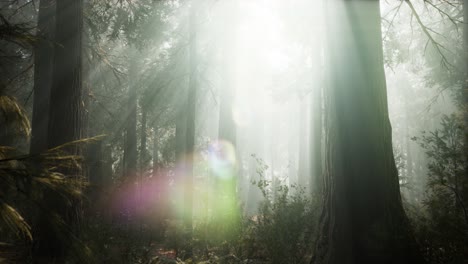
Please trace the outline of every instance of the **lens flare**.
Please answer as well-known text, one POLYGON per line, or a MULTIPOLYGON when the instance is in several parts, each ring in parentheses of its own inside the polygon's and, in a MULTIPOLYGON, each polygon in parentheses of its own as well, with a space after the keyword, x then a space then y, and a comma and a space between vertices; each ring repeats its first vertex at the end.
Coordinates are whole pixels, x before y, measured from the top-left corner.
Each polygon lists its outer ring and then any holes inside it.
POLYGON ((229 142, 224 140, 219 140, 210 144, 208 152, 209 154, 209 165, 215 176, 224 179, 229 179, 235 177, 236 174, 237 164, 236 154, 234 146, 229 142))

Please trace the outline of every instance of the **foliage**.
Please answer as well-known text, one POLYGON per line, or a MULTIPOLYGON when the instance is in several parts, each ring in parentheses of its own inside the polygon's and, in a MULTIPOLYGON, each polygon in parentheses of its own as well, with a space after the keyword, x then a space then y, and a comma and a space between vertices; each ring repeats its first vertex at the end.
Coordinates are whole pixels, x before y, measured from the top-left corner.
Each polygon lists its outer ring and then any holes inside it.
POLYGON ((313 200, 306 196, 304 189, 294 185, 289 187, 265 178, 265 171, 269 166, 260 165, 258 171, 260 178, 258 182, 253 182, 262 192, 265 199, 261 203, 258 214, 248 221, 243 235, 243 239, 247 252, 247 257, 252 257, 256 254, 261 254, 265 258, 270 259, 272 263, 302 263, 312 247, 312 242, 315 232, 318 208, 313 200))
POLYGON ((426 200, 424 202, 426 213, 417 219, 417 235, 428 260, 432 263, 460 263, 468 258, 468 251, 466 246, 468 242, 468 222, 467 211, 468 193, 467 162, 464 150, 464 128, 459 117, 453 114, 449 116, 444 116, 441 121, 441 128, 431 132, 424 132, 421 138, 415 138, 425 150, 430 160, 429 165, 428 179, 426 200))
MULTIPOLYGON (((95 139, 86 139, 75 142, 71 142, 36 155, 23 155, 14 148, 9 146, 0 146, 0 233, 2 248, 9 246, 14 251, 20 251, 15 253, 10 250, 4 250, 0 251, 0 257, 9 261, 26 262, 30 256, 36 232, 34 227, 41 228, 41 222, 37 220, 39 215, 46 216, 46 221, 54 227, 52 232, 56 233, 54 237, 63 239, 62 243, 69 243, 71 253, 79 261, 89 261, 89 249, 71 234, 72 230, 61 213, 62 206, 69 207, 83 198, 82 191, 87 184, 78 174, 81 168, 81 157, 68 154, 68 148, 76 148, 95 139), (48 203, 45 197, 50 195, 62 201, 61 203, 48 203), (76 174, 63 174, 64 171, 75 172, 76 174)), ((27 137, 29 133, 29 123, 25 113, 13 97, 2 96, 0 101, 3 115, 2 122, 9 138, 13 142, 19 138, 27 137)))

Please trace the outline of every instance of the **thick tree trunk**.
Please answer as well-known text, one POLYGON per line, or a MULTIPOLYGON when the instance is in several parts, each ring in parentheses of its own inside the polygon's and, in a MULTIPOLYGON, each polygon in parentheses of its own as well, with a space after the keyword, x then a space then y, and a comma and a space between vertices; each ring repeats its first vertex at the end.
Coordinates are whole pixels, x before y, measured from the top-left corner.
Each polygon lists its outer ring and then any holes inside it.
MULTIPOLYGON (((465 61, 464 70, 463 91, 463 100, 462 111, 464 111, 465 132, 468 128, 468 0, 463 0, 463 23, 464 21, 463 30, 463 41, 464 63, 465 61)), ((468 133, 465 133, 465 153, 468 161, 468 133)))
POLYGON ((41 0, 39 7, 37 31, 37 35, 38 39, 34 51, 34 83, 33 106, 33 111, 31 131, 30 153, 39 153, 47 150, 47 137, 49 114, 49 101, 53 75, 54 42, 55 28, 55 14, 56 8, 55 0, 41 0))
MULTIPOLYGON (((49 149, 81 138, 82 132, 83 101, 82 96, 82 40, 83 6, 83 0, 62 0, 56 2, 56 24, 54 70, 53 83, 50 95, 49 119, 47 145, 49 149)), ((65 243, 75 243, 75 238, 63 230, 57 230, 56 223, 51 222, 51 212, 41 212, 39 232, 36 241, 38 248, 36 252, 38 256, 37 262, 51 263, 53 259, 58 263, 63 263, 70 246, 65 243)), ((65 201, 51 193, 47 193, 44 198, 52 210, 57 210, 53 213, 60 215, 71 230, 76 230, 81 217, 79 201, 72 201, 73 209, 68 208, 65 201)), ((79 177, 83 173, 74 169, 63 171, 65 175, 79 177)), ((74 147, 66 150, 73 155, 80 155, 81 151, 74 147)))
POLYGON ((388 115, 381 35, 379 1, 352 1, 336 0, 327 3, 328 45, 328 53, 330 76, 329 86, 326 92, 326 149, 324 202, 315 254, 311 263, 319 264, 355 264, 378 263, 388 264, 425 263, 418 249, 402 205, 399 188, 398 177, 392 150, 391 126, 388 115))
POLYGON ((53 84, 50 96, 50 110, 48 132, 48 147, 51 148, 81 138, 83 108, 82 87, 82 34, 83 12, 83 0, 64 0, 57 2, 56 31, 56 37, 53 84))

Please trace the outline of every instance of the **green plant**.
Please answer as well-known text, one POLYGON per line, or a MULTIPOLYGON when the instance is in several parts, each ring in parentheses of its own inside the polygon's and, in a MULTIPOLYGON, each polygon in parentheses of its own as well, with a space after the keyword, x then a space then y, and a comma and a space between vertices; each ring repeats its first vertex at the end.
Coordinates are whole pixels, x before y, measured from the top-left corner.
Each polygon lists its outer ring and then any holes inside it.
POLYGON ((312 242, 315 231, 315 224, 318 210, 311 198, 306 195, 304 188, 296 186, 289 187, 278 182, 274 182, 265 178, 265 170, 269 168, 261 162, 258 171, 260 178, 258 182, 253 182, 261 191, 264 197, 264 201, 262 201, 259 208, 258 215, 254 216, 248 223, 244 233, 244 241, 249 248, 246 250, 247 254, 263 254, 273 263, 302 263, 312 247, 312 242))
MULTIPOLYGON (((61 241, 54 241, 56 243, 67 243, 69 247, 69 253, 79 262, 91 263, 90 250, 73 233, 73 228, 68 225, 64 211, 83 200, 83 191, 87 184, 85 180, 79 175, 82 160, 80 156, 69 154, 68 149, 78 147, 96 139, 85 139, 65 144, 39 154, 29 155, 24 155, 12 146, 15 142, 27 139, 29 135, 29 122, 24 111, 13 97, 0 95, 0 124, 2 124, 2 141, 0 145, 0 240, 1 247, 0 254, 0 260, 9 261, 16 263, 26 263, 32 260, 34 245, 38 231, 46 225, 54 238, 61 241), (56 197, 57 202, 50 203, 45 197, 56 197), (71 173, 65 175, 64 170, 71 173)), ((42 241, 47 244, 52 241, 42 241)))
POLYGON ((449 116, 444 116, 441 121, 441 128, 431 132, 423 132, 422 138, 415 138, 425 150, 429 159, 428 172, 427 194, 424 203, 426 210, 426 214, 418 218, 416 231, 427 259, 432 263, 461 263, 468 258, 468 217, 467 213, 468 193, 467 163, 464 142, 465 130, 459 117, 454 114, 449 116))

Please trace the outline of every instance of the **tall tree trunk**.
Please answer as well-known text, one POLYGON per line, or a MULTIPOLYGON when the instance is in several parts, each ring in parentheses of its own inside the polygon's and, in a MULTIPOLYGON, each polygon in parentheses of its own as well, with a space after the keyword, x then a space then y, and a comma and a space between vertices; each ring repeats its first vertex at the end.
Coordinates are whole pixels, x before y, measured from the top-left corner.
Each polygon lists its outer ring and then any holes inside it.
MULTIPOLYGON (((464 111, 465 132, 468 128, 468 0, 463 0, 463 20, 464 24, 463 29, 463 43, 464 61, 465 63, 464 67, 464 71, 463 90, 463 100, 462 111, 464 111)), ((465 133, 465 153, 468 161, 468 133, 465 133)))
MULTIPOLYGON (((177 167, 174 180, 174 189, 173 187, 175 201, 174 202, 176 207, 183 208, 183 197, 184 181, 185 173, 184 175, 185 165, 186 144, 187 138, 186 139, 187 129, 187 119, 188 113, 186 104, 188 96, 187 92, 187 87, 181 87, 180 103, 176 106, 175 137, 175 163, 177 167)), ((173 217, 177 219, 183 219, 183 215, 176 213, 173 217)))
POLYGON ((314 49, 310 50, 312 63, 311 76, 311 82, 312 84, 310 96, 310 141, 309 143, 310 149, 309 153, 310 157, 310 172, 311 176, 310 180, 311 194, 318 197, 321 196, 323 187, 322 166, 323 161, 322 157, 323 143, 323 106, 323 100, 322 91, 325 84, 323 77, 323 64, 321 55, 323 50, 323 38, 315 39, 319 36, 324 36, 323 26, 323 22, 318 14, 315 15, 314 23, 317 24, 312 31, 313 37, 314 49))
POLYGON ((220 90, 220 104, 218 138, 219 140, 218 149, 221 159, 225 159, 228 164, 223 168, 221 173, 226 175, 215 175, 214 180, 216 184, 215 189, 214 215, 226 228, 225 238, 229 240, 237 229, 237 220, 240 213, 237 207, 238 195, 238 184, 239 170, 238 163, 239 157, 237 149, 237 131, 232 112, 236 86, 234 82, 235 78, 236 58, 231 51, 235 50, 236 28, 235 26, 237 6, 235 1, 228 0, 226 3, 229 7, 229 13, 225 15, 225 35, 223 39, 221 48, 224 52, 224 59, 222 69, 223 81, 220 90), (232 156, 230 155, 235 155, 233 160, 226 159, 232 156))
MULTIPOLYGON (((233 102, 232 102, 234 94, 231 81, 229 77, 225 76, 225 81, 223 86, 220 92, 220 103, 219 126, 219 139, 224 140, 230 143, 236 147, 236 127, 233 118, 232 114, 232 110, 233 102)), ((229 76, 229 73, 224 74, 229 76)))
POLYGON ((391 128, 388 113, 382 45, 379 1, 370 1, 358 0, 354 1, 336 0, 327 2, 328 52, 330 76, 329 86, 326 92, 326 152, 324 202, 315 254, 311 263, 330 264, 355 264, 378 263, 388 264, 425 263, 418 249, 402 205, 397 172, 392 150, 391 128))
POLYGON ((322 121, 322 100, 321 85, 315 85, 312 87, 311 104, 310 110, 311 115, 310 122, 310 135, 311 133, 310 142, 310 172, 311 176, 310 181, 310 185, 311 191, 313 195, 320 195, 322 190, 323 185, 322 168, 322 128, 323 130, 322 121))
POLYGON ((49 103, 50 93, 52 85, 53 70, 54 47, 56 0, 41 0, 39 7, 37 31, 37 35, 38 39, 34 51, 34 83, 33 106, 33 110, 30 147, 30 153, 39 153, 47 150, 47 137, 49 114, 49 103))
POLYGON ((54 73, 53 84, 50 96, 50 110, 48 132, 48 147, 51 148, 81 138, 82 126, 83 105, 82 90, 82 35, 83 13, 83 0, 63 0, 57 1, 56 32, 56 39, 54 65, 54 73))
MULTIPOLYGON (((406 118, 405 123, 405 134, 404 138, 406 157, 405 180, 410 183, 415 187, 421 184, 418 176, 421 176, 418 174, 413 174, 413 164, 411 144, 412 141, 410 140, 411 136, 410 129, 410 116, 411 114, 409 109, 408 98, 405 98, 405 114, 406 118)), ((410 188, 407 193, 408 193, 408 198, 410 203, 414 203, 417 198, 416 188, 410 188)), ((401 154, 405 153, 402 146, 401 154)))
POLYGON ((308 120, 307 101, 306 97, 301 95, 299 106, 299 134, 298 138, 299 144, 299 149, 298 147, 299 152, 298 157, 299 157, 298 164, 298 185, 306 190, 309 190, 309 169, 308 171, 309 166, 308 151, 309 149, 306 142, 309 140, 308 133, 308 120))
MULTIPOLYGON (((81 138, 82 132, 83 101, 82 96, 82 35, 83 13, 83 0, 61 0, 56 2, 56 17, 55 48, 53 84, 50 94, 49 118, 47 144, 49 149, 81 138)), ((58 231, 55 223, 51 222, 50 212, 42 212, 40 218, 41 225, 37 239, 39 259, 50 258, 44 262, 54 260, 60 263, 64 261, 69 249, 68 243, 74 243, 74 236, 64 234, 65 230, 58 231)), ((71 230, 76 230, 81 217, 79 201, 73 201, 72 208, 68 208, 65 202, 55 195, 48 193, 44 198, 48 205, 60 215, 71 230)), ((66 175, 79 176, 82 172, 71 170, 67 170, 62 172, 66 175)), ((81 151, 74 147, 66 150, 73 155, 80 155, 81 151)))
MULTIPOLYGON (((198 1, 192 1, 192 4, 189 16, 189 42, 190 40, 189 49, 189 80, 188 89, 187 108, 186 131, 186 150, 185 161, 186 177, 184 183, 184 223, 188 236, 190 242, 192 238, 193 224, 193 176, 194 178, 193 168, 195 145, 196 104, 197 100, 198 80, 197 57, 197 37, 196 39, 197 7, 198 1)), ((191 258, 193 253, 191 243, 187 249, 187 257, 191 258)))
POLYGON ((143 105, 141 108, 142 119, 141 120, 141 124, 140 145, 140 168, 142 175, 145 171, 149 163, 149 157, 147 147, 147 110, 143 105))
MULTIPOLYGON (((289 186, 292 187, 298 183, 297 166, 297 150, 298 142, 297 138, 296 133, 289 133, 288 142, 288 163, 289 186)), ((289 105, 289 109, 291 113, 289 124, 289 125, 292 129, 292 131, 296 131, 297 123, 298 122, 295 122, 296 111, 291 110, 296 109, 296 105, 292 102, 290 102, 289 105)))
MULTIPOLYGON (((185 153, 186 143, 186 132, 187 118, 187 114, 185 110, 184 104, 179 104, 178 107, 176 115, 176 119, 175 138, 175 161, 178 162, 182 161, 185 153)), ((187 97, 186 92, 185 90, 181 96, 183 99, 184 97, 183 101, 185 102, 187 97)))
POLYGON ((137 78, 135 70, 136 64, 135 52, 130 52, 131 56, 129 66, 128 94, 127 109, 127 115, 125 121, 126 124, 125 129, 124 156, 124 167, 123 172, 125 177, 135 177, 137 172, 137 158, 138 154, 137 147, 137 95, 136 78, 137 78))
POLYGON ((153 169, 153 177, 157 177, 159 170, 160 163, 159 158, 159 147, 158 130, 157 126, 154 126, 153 129, 153 153, 152 157, 153 169))

